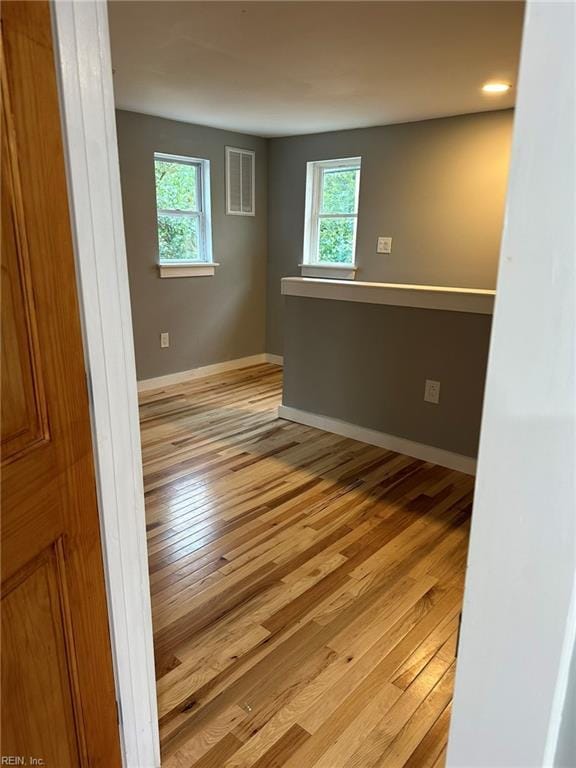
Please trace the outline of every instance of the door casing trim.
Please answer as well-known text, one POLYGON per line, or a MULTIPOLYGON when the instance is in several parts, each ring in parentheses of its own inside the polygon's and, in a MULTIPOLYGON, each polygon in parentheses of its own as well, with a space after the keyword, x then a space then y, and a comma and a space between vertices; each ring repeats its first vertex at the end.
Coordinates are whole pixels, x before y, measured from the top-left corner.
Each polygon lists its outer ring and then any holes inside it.
POLYGON ((160 758, 144 504, 136 377, 116 133, 111 61, 106 3, 93 0, 82 2, 52 2, 54 42, 69 193, 88 384, 91 395, 91 415, 110 625, 124 765, 130 768, 159 768, 160 758))

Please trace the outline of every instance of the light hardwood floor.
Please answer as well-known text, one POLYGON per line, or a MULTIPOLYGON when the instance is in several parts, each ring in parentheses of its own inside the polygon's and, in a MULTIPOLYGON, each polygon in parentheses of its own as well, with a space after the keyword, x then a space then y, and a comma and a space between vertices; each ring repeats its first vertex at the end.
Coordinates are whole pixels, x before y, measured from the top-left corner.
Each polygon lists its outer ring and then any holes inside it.
POLYGON ((443 765, 452 694, 458 621, 461 605, 473 482, 468 476, 378 448, 276 418, 281 392, 281 368, 262 365, 141 394, 141 422, 161 740, 164 768, 397 768, 438 768, 443 765))

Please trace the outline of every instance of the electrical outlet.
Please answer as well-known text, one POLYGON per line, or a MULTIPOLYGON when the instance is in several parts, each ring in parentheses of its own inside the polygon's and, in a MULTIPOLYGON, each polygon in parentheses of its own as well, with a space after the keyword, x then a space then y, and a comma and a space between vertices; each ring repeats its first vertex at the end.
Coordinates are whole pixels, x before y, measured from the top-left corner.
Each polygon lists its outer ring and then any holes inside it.
POLYGON ((169 333, 167 332, 162 332, 160 335, 160 344, 161 348, 168 348, 170 345, 169 337, 169 333))
POLYGON ((440 382, 432 380, 425 380, 425 386, 424 401, 435 404, 439 404, 440 390, 440 382))
POLYGON ((377 242, 377 253, 384 254, 391 254, 392 248, 392 237, 387 237, 379 236, 377 242))

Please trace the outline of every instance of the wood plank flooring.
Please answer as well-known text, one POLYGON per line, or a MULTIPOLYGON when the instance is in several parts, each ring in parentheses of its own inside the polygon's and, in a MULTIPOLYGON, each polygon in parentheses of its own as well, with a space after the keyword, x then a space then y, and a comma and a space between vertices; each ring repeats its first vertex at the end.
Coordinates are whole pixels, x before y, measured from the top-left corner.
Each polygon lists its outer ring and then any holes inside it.
POLYGON ((439 768, 444 765, 473 487, 473 478, 408 457, 276 418, 283 372, 277 366, 261 365, 141 394, 141 423, 160 726, 164 768, 439 768))

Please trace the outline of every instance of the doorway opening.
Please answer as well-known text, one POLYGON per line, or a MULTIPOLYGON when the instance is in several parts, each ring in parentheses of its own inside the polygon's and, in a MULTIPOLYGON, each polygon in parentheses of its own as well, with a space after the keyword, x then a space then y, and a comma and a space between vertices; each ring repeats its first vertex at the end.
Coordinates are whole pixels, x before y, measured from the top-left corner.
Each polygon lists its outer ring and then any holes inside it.
POLYGON ((111 3, 109 7, 119 153, 137 368, 159 725, 164 766, 443 766, 446 753, 485 375, 507 176, 523 6, 516 3, 217 3, 111 3), (445 30, 446 40, 423 49, 430 28, 445 30), (301 30, 317 28, 321 18, 331 34, 308 40, 301 30), (382 63, 381 30, 386 27, 395 41, 382 63), (496 25, 504 34, 488 46, 483 31, 496 25), (467 65, 463 82, 453 80, 465 50, 467 65), (407 73, 386 79, 383 70, 407 73))

